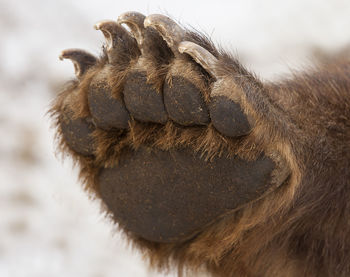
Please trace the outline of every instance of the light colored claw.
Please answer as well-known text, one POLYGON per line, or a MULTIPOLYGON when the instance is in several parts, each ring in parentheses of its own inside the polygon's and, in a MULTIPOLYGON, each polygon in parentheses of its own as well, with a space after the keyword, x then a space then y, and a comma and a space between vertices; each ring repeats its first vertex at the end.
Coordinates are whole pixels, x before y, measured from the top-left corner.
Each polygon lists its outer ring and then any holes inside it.
POLYGON ((80 49, 68 49, 63 51, 62 51, 59 57, 60 60, 69 59, 71 60, 74 66, 76 77, 81 78, 86 71, 97 63, 97 58, 91 54, 84 50, 80 49))
POLYGON ((189 55, 199 64, 211 75, 216 78, 217 77, 216 70, 216 66, 218 62, 217 58, 210 53, 209 51, 195 43, 188 41, 184 41, 179 44, 178 49, 180 53, 185 53, 189 55))
POLYGON ((117 42, 118 40, 117 38, 122 36, 126 34, 127 31, 115 21, 108 20, 104 20, 99 22, 94 25, 94 28, 101 31, 105 37, 107 45, 107 50, 111 50, 116 47, 117 42))
POLYGON ((143 33, 145 28, 144 25, 144 21, 146 17, 142 14, 137 12, 132 11, 130 12, 126 12, 120 15, 118 18, 117 22, 120 24, 125 24, 129 27, 132 34, 140 46, 141 45, 142 45, 144 37, 143 33))
POLYGON ((145 20, 144 21, 144 26, 153 28, 159 32, 159 33, 167 43, 174 53, 178 53, 178 46, 180 42, 184 39, 186 32, 174 21, 168 17, 163 15, 157 14, 153 14, 148 16, 147 16, 145 20))

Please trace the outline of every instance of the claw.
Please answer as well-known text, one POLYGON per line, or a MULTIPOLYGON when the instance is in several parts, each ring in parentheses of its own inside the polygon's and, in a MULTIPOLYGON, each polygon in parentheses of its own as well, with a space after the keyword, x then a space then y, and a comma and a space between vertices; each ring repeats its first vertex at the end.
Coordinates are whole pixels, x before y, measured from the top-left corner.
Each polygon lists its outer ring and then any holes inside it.
POLYGON ((145 28, 144 25, 144 21, 146 17, 142 14, 137 12, 125 12, 119 16, 117 22, 120 24, 125 24, 129 27, 132 34, 135 38, 140 46, 141 45, 142 45, 144 37, 143 33, 145 28))
POLYGON ((136 54, 137 50, 137 46, 135 41, 130 35, 128 31, 115 21, 108 20, 104 20, 99 22, 94 25, 94 29, 102 31, 107 43, 107 54, 109 62, 113 64, 122 58, 126 52, 132 56, 136 54))
POLYGON ((118 42, 118 38, 119 38, 126 34, 127 31, 123 28, 116 22, 109 20, 105 20, 97 23, 93 27, 97 30, 103 31, 102 32, 105 37, 107 44, 107 50, 111 50, 116 47, 118 42))
POLYGON ((154 15, 147 16, 144 21, 144 26, 153 28, 159 32, 159 33, 167 43, 168 45, 174 53, 178 53, 178 46, 185 36, 186 32, 175 22, 171 19, 170 18, 163 15, 156 14, 152 14, 154 15))
POLYGON ((60 60, 66 59, 70 59, 74 65, 75 73, 78 78, 81 78, 87 70, 88 69, 96 64, 97 60, 97 58, 84 50, 78 49, 68 49, 63 51, 62 51, 59 57, 60 60))
POLYGON ((217 77, 216 70, 216 65, 218 61, 216 57, 212 55, 209 51, 195 43, 188 41, 184 41, 179 44, 178 49, 180 53, 187 53, 211 75, 216 78, 217 77))

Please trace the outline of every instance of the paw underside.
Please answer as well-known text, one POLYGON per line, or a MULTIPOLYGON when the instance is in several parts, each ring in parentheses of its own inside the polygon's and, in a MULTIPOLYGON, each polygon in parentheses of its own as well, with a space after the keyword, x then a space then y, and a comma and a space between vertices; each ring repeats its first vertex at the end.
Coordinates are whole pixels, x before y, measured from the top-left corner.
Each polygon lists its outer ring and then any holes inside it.
POLYGON ((245 113, 241 105, 230 96, 230 92, 216 95, 212 93, 213 87, 221 85, 217 62, 223 57, 206 38, 184 29, 167 17, 160 15, 145 16, 135 12, 128 12, 121 15, 117 21, 101 21, 94 28, 101 30, 106 39, 103 54, 99 59, 79 48, 62 51, 61 58, 71 59, 74 64, 77 77, 59 96, 51 110, 56 117, 60 144, 64 151, 68 151, 79 164, 86 183, 105 204, 109 212, 124 230, 147 240, 157 242, 178 242, 191 238, 221 217, 261 197, 286 179, 287 173, 280 174, 277 181, 271 178, 277 166, 276 160, 251 144, 247 152, 247 139, 254 128, 255 120, 245 113))

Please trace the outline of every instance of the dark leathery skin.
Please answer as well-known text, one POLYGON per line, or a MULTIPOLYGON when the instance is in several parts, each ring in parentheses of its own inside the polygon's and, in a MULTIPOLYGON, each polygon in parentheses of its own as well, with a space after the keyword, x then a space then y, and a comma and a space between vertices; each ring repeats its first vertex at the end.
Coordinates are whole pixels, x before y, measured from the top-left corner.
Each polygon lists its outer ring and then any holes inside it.
POLYGON ((249 123, 247 118, 241 109, 240 105, 231 100, 225 96, 216 96, 212 98, 209 107, 211 120, 215 128, 221 133, 227 136, 233 137, 237 137, 241 136, 246 135, 251 131, 251 127, 249 123))
POLYGON ((70 117, 71 113, 66 111, 60 116, 60 124, 63 136, 66 142, 69 146, 72 149, 76 152, 82 155, 87 156, 93 155, 94 150, 92 134, 95 128, 94 125, 85 118, 81 118, 73 119, 70 117))
POLYGON ((167 121, 168 117, 164 107, 163 98, 162 94, 152 87, 152 85, 147 83, 147 78, 145 73, 136 71, 131 73, 127 76, 123 91, 125 104, 128 110, 135 119, 145 122, 163 123, 163 124, 167 121))
POLYGON ((182 149, 165 151, 140 148, 138 151, 127 153, 116 167, 102 169, 98 178, 100 193, 103 200, 116 219, 127 230, 147 240, 165 243, 182 241, 194 235, 211 222, 221 215, 255 199, 262 195, 270 187, 271 173, 275 166, 272 160, 264 156, 259 157, 256 161, 249 162, 236 158, 229 158, 218 157, 211 161, 206 161, 197 154, 193 154, 190 150, 182 149))
POLYGON ((164 102, 165 106, 170 118, 176 122, 182 125, 188 126, 193 125, 207 125, 210 120, 208 110, 205 103, 200 91, 195 85, 188 80, 180 76, 173 76, 172 79, 171 86, 165 81, 164 88, 164 102))
POLYGON ((102 86, 98 83, 90 85, 88 95, 88 99, 90 111, 92 115, 97 126, 102 129, 108 130, 112 128, 117 128, 124 129, 129 127, 128 123, 130 119, 129 113, 126 109, 122 99, 117 99, 112 97, 110 87, 102 86))

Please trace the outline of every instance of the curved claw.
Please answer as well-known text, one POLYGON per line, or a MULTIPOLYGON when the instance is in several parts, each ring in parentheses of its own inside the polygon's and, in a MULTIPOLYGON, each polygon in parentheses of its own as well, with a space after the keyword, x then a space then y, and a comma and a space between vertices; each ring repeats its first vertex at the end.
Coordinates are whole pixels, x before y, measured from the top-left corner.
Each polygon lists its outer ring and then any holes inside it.
POLYGON ((101 31, 105 37, 107 44, 107 50, 110 50, 116 46, 117 42, 117 38, 123 30, 120 25, 113 21, 108 20, 104 20, 99 22, 94 25, 94 28, 101 31))
POLYGON ((131 37, 128 31, 115 21, 109 20, 105 20, 99 22, 94 25, 94 29, 102 31, 107 43, 107 55, 110 63, 114 63, 120 59, 119 55, 124 55, 121 53, 128 52, 134 55, 136 51, 135 49, 137 48, 135 40, 131 37))
POLYGON ((144 21, 146 17, 146 16, 142 14, 137 12, 132 11, 130 12, 126 12, 122 14, 118 17, 117 22, 120 24, 125 24, 129 27, 132 34, 135 38, 140 46, 141 45, 142 45, 144 37, 143 33, 145 28, 144 25, 144 21))
POLYGON ((180 53, 187 53, 211 75, 216 78, 217 77, 216 70, 216 65, 218 61, 216 57, 212 55, 209 51, 195 43, 188 41, 184 41, 179 44, 178 49, 180 53))
POLYGON ((97 63, 97 58, 91 54, 84 50, 80 49, 67 49, 63 51, 62 51, 59 57, 60 60, 66 59, 70 59, 74 65, 75 73, 78 78, 81 78, 87 70, 88 69, 93 66, 97 63))
POLYGON ((186 33, 178 24, 168 17, 163 15, 155 14, 146 17, 144 21, 144 26, 153 28, 159 32, 159 33, 167 43, 174 53, 178 53, 178 46, 180 43, 184 38, 186 33))

